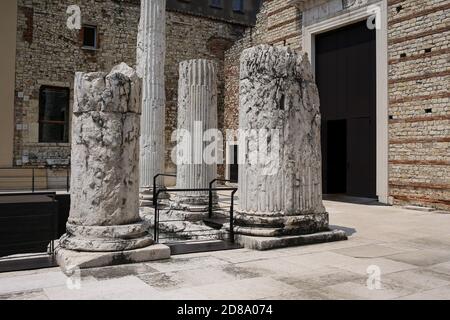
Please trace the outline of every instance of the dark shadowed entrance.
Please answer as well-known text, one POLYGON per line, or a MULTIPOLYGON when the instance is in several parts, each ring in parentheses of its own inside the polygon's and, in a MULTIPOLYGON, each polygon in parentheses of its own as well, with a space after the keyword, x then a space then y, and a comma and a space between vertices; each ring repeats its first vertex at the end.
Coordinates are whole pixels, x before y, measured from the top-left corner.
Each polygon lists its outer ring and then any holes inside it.
POLYGON ((376 32, 367 28, 366 21, 358 23, 325 33, 316 36, 316 74, 321 100, 322 126, 323 178, 324 193, 329 194, 337 193, 360 197, 376 198, 376 65, 376 32))

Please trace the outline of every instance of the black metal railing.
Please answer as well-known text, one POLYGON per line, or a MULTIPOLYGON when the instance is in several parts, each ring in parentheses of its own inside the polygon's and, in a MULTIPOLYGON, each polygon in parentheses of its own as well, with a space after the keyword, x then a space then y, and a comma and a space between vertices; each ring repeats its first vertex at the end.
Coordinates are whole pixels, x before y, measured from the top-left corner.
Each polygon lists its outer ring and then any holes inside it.
POLYGON ((176 179, 177 175, 175 174, 165 174, 161 173, 154 176, 153 181, 153 206, 156 207, 156 198, 157 190, 160 189, 157 185, 157 181, 159 177, 175 177, 176 179))
POLYGON ((237 183, 236 181, 218 178, 216 178, 209 183, 209 206, 208 210, 209 218, 211 219, 213 215, 213 185, 217 182, 224 182, 233 183, 237 183))
POLYGON ((176 193, 180 193, 182 192, 186 193, 191 192, 209 192, 210 196, 210 204, 212 200, 212 192, 217 191, 228 191, 232 192, 231 196, 230 217, 230 242, 235 244, 234 219, 234 201, 235 195, 238 190, 237 188, 207 188, 199 189, 168 189, 160 190, 162 189, 157 190, 154 199, 154 210, 155 214, 154 221, 154 239, 155 243, 159 243, 160 239, 160 216, 159 197, 162 192, 176 193))

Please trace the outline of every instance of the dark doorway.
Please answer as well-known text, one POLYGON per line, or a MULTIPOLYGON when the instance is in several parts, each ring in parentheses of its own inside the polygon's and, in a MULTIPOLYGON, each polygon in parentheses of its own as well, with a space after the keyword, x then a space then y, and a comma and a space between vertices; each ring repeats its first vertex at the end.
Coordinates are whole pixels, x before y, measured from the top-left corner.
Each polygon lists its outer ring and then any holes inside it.
POLYGON ((323 178, 324 194, 330 194, 340 193, 360 197, 376 198, 376 32, 367 28, 366 21, 358 23, 335 30, 316 36, 316 74, 321 100, 322 126, 323 178))
POLYGON ((237 183, 239 179, 239 171, 238 152, 238 145, 233 145, 232 147, 231 145, 232 158, 233 162, 229 165, 229 180, 230 180, 237 183))
POLYGON ((325 169, 328 174, 328 194, 343 194, 347 193, 347 125, 347 120, 335 120, 333 121, 328 121, 324 126, 327 137, 326 155, 333 155, 327 157, 325 169))

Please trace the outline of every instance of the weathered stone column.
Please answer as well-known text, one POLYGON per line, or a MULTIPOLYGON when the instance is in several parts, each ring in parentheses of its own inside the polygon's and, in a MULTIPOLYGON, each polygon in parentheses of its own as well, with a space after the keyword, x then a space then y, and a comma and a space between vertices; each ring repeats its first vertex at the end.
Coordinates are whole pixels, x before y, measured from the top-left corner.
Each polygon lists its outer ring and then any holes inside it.
POLYGON ((61 250, 56 255, 61 266, 79 265, 91 267, 131 261, 148 260, 148 252, 139 252, 138 256, 120 252, 137 250, 148 247, 153 244, 153 239, 148 233, 149 228, 141 219, 139 213, 139 148, 141 100, 141 81, 133 69, 122 63, 112 69, 111 73, 77 73, 75 79, 74 105, 73 112, 71 204, 70 216, 67 226, 67 234, 60 239, 61 250), (78 252, 96 253, 98 255, 84 255, 78 252), (113 254, 100 255, 108 252, 113 254))
POLYGON ((240 140, 240 147, 243 151, 245 163, 240 166, 239 180, 240 208, 236 220, 238 233, 245 235, 262 236, 276 236, 309 234, 328 230, 328 216, 322 202, 321 159, 321 147, 320 134, 321 122, 318 90, 313 77, 307 56, 298 54, 285 47, 272 47, 263 45, 245 50, 241 57, 240 94, 240 128, 246 134, 246 141, 240 140), (274 153, 265 158, 261 151, 267 141, 271 142, 268 149, 274 153), (269 136, 259 139, 266 132, 269 136), (279 149, 275 144, 279 140, 279 149))
MULTIPOLYGON (((178 157, 177 174, 177 188, 184 189, 188 189, 209 188, 209 182, 217 177, 217 164, 213 161, 208 164, 204 156, 206 147, 212 142, 204 142, 204 133, 211 129, 217 129, 218 125, 217 106, 217 83, 215 66, 213 61, 200 59, 187 61, 180 63, 180 69, 178 111, 178 119, 179 141, 178 148, 181 148, 183 154, 183 160, 178 157)), ((207 192, 191 192, 189 193, 179 194, 174 198, 176 202, 183 204, 200 206, 208 204, 209 196, 207 192)))
POLYGON ((141 157, 140 181, 141 203, 144 206, 151 205, 152 201, 153 179, 156 174, 165 173, 165 75, 164 71, 165 67, 166 37, 165 33, 166 29, 166 0, 153 0, 149 1, 141 1, 141 15, 138 35, 137 58, 137 70, 138 74, 143 80, 142 103, 142 114, 141 157))

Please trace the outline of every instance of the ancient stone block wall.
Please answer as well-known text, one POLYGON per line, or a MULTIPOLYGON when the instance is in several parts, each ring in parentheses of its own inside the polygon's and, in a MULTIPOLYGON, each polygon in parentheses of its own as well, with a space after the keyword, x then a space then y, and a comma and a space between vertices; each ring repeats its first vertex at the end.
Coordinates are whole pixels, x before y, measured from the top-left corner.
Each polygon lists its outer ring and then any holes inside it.
MULTIPOLYGON (((20 0, 18 14, 16 73, 15 122, 15 165, 43 165, 67 163, 71 153, 70 144, 39 143, 39 89, 43 85, 71 88, 71 106, 73 102, 73 84, 75 72, 107 71, 120 62, 124 62, 131 66, 136 65, 136 47, 140 5, 140 0, 88 0, 79 2, 84 23, 97 25, 99 35, 99 48, 95 51, 82 49, 80 32, 68 30, 66 24, 68 16, 66 12, 68 6, 75 3, 67 0, 20 0)), ((224 77, 223 67, 224 53, 243 32, 243 27, 221 21, 175 12, 167 12, 167 46, 166 79, 167 115, 166 138, 167 142, 166 161, 167 171, 176 169, 169 159, 173 145, 170 141, 172 131, 176 129, 177 119, 177 96, 179 63, 185 60, 199 58, 214 60, 217 64, 219 86, 218 91, 219 124, 223 125, 224 93, 224 77)))
MULTIPOLYGON (((387 0, 388 6, 389 103, 389 186, 390 202, 397 204, 416 204, 450 210, 450 184, 448 180, 450 173, 450 113, 448 85, 450 78, 449 44, 450 40, 450 4, 445 0, 387 0)), ((247 30, 244 38, 238 41, 226 54, 225 75, 226 82, 225 117, 225 128, 236 129, 238 126, 238 115, 239 103, 238 94, 239 56, 243 49, 262 43, 278 45, 287 45, 294 49, 301 49, 303 13, 294 7, 293 3, 286 0, 265 0, 256 27, 247 30)), ((366 0, 343 0, 343 10, 369 2, 366 0)), ((318 5, 327 1, 317 0, 318 5)))

